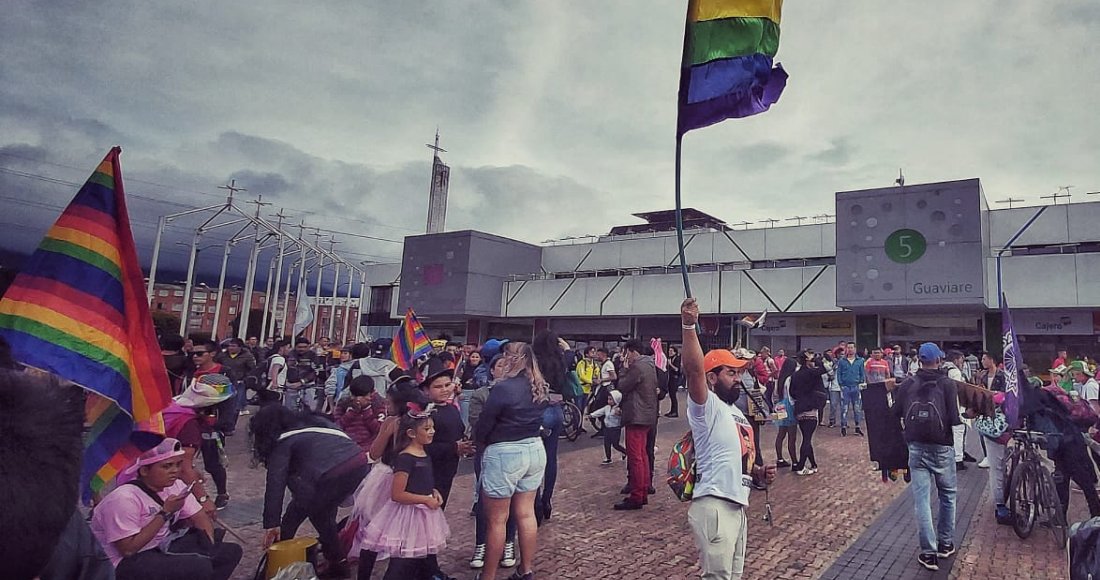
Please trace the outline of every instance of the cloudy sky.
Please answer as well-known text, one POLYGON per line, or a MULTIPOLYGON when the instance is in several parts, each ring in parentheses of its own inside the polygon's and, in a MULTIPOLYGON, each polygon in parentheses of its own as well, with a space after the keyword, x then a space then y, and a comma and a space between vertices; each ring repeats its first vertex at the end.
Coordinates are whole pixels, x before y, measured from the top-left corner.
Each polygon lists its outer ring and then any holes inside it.
MULTIPOLYGON (((90 2, 8 0, 0 25, 0 225, 4 249, 29 252, 108 147, 120 144, 137 239, 147 260, 157 215, 219 202, 219 186, 231 179, 256 194, 310 226, 395 240, 424 230, 431 157, 426 147, 438 125, 452 167, 448 229, 473 228, 534 242, 571 235, 606 232, 613 225, 633 222, 632 213, 672 207, 675 107, 685 2, 638 0, 319 2, 90 2)), ((1032 200, 1072 184, 1078 201, 1100 188, 1099 43, 1100 5, 1093 0, 927 2, 856 0, 842 3, 789 2, 784 10, 779 58, 792 77, 780 102, 769 113, 688 133, 684 146, 684 202, 733 223, 831 212, 834 191, 889 186, 902 166, 909 183, 980 177, 990 201, 1011 196, 1032 200)), ((400 244, 336 235, 351 259, 391 260, 400 254, 400 244)), ((186 259, 187 220, 178 220, 166 239, 164 260, 175 269, 186 259)), ((215 250, 200 255, 199 272, 217 272, 215 250)))

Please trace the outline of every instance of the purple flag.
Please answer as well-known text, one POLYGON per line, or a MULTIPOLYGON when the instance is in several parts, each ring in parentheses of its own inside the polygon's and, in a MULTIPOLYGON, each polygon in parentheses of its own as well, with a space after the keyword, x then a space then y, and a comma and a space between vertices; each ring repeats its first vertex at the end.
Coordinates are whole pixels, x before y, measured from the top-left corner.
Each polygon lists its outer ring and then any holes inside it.
POLYGON ((1021 397, 1021 368, 1023 361, 1020 351, 1010 312, 1006 298, 1002 294, 1002 324, 1003 362, 1006 392, 1003 408, 1009 428, 1015 428, 1019 426, 1019 404, 1021 397))

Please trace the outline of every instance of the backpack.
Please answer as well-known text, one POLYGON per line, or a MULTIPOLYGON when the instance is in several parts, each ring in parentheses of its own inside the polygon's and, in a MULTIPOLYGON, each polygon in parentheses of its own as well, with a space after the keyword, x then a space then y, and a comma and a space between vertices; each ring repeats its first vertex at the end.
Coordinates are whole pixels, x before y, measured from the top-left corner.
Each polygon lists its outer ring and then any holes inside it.
POLYGON ((1094 578, 1100 578, 1100 518, 1094 518, 1071 526, 1069 544, 1069 571, 1071 580, 1086 580, 1094 578))
POLYGON ((1072 399, 1067 392, 1059 387, 1050 385, 1046 385, 1041 388, 1059 401, 1062 407, 1069 415, 1070 420, 1083 432, 1087 431, 1098 422, 1100 418, 1093 409, 1088 401, 1080 398, 1076 400, 1072 399))
POLYGON ((945 420, 946 412, 943 407, 944 399, 942 390, 934 388, 936 380, 929 380, 922 383, 914 389, 904 416, 904 430, 906 439, 911 441, 926 442, 932 442, 943 438, 947 430, 945 420))
POLYGON ((690 429, 673 447, 668 461, 667 476, 667 482, 676 497, 681 501, 691 501, 696 481, 698 476, 695 455, 694 441, 690 429))

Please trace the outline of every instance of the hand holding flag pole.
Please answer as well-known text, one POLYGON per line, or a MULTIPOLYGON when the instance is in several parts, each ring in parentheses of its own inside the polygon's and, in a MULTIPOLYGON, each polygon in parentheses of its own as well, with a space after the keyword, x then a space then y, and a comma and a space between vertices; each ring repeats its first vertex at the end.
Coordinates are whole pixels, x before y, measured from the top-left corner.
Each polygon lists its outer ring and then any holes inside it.
POLYGON ((689 0, 686 22, 679 92, 675 162, 675 211, 679 260, 686 296, 691 297, 685 253, 681 196, 681 169, 682 137, 687 131, 708 126, 730 118, 742 118, 767 111, 779 98, 786 84, 787 74, 780 65, 771 66, 778 47, 782 0, 689 0))

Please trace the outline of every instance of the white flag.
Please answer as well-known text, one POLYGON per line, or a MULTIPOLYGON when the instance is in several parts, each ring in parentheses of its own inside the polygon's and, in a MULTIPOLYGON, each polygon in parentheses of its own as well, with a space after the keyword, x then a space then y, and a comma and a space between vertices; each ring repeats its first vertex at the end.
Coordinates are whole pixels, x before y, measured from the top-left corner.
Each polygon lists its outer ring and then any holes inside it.
POLYGON ((292 336, 296 336, 312 323, 314 319, 312 305, 313 301, 313 297, 299 295, 297 301, 295 315, 295 319, 292 336))

